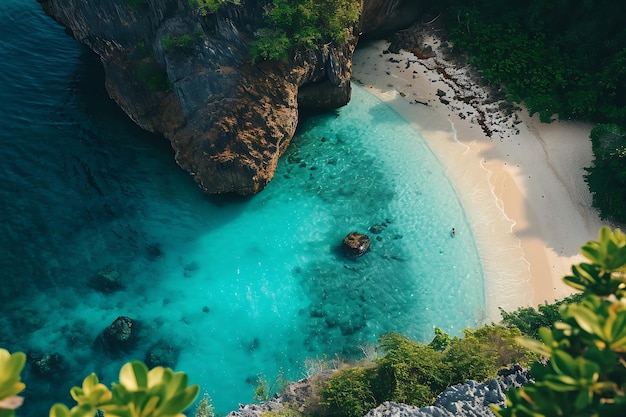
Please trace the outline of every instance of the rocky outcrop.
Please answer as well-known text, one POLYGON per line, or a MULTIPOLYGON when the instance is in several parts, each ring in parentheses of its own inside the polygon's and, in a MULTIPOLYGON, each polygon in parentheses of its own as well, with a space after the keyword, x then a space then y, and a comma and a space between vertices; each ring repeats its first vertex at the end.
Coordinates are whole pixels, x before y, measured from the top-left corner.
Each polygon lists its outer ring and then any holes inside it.
POLYGON ((260 191, 272 178, 279 157, 286 149, 296 129, 300 109, 328 109, 345 105, 350 98, 351 57, 356 45, 359 31, 375 30, 385 25, 402 10, 405 17, 414 0, 363 0, 363 20, 348 43, 339 47, 331 43, 297 53, 285 63, 263 62, 252 65, 249 58, 249 44, 263 22, 263 10, 271 0, 241 0, 240 5, 226 3, 217 13, 202 16, 185 0, 110 0, 98 2, 79 0, 39 0, 47 13, 69 29, 74 37, 87 45, 100 57, 105 70, 107 91, 132 120, 146 130, 163 135, 171 141, 177 163, 189 172, 205 192, 251 194, 260 191))
POLYGON ((366 253, 369 249, 371 244, 371 240, 367 235, 353 231, 346 235, 342 242, 342 248, 346 256, 351 257, 357 257, 361 256, 366 253))
POLYGON ((412 24, 424 10, 431 8, 433 2, 430 0, 414 0, 410 1, 396 0, 364 0, 361 16, 360 34, 372 37, 402 28, 412 24))
POLYGON ((92 288, 103 293, 112 293, 122 289, 124 285, 121 274, 113 264, 108 264, 88 280, 88 285, 92 288))
POLYGON ((107 327, 99 334, 95 342, 96 346, 104 352, 111 354, 117 354, 121 352, 127 351, 134 346, 137 340, 138 334, 136 323, 133 319, 125 316, 119 316, 107 327))
POLYGON ((527 373, 518 366, 514 366, 510 372, 506 372, 497 378, 492 378, 482 383, 471 381, 450 387, 437 397, 433 406, 427 407, 416 407, 390 402, 386 402, 367 413, 365 417, 495 417, 490 409, 490 405, 504 406, 506 397, 506 391, 513 387, 518 388, 525 384, 529 381, 527 373))
POLYGON ((47 353, 31 352, 29 356, 31 363, 33 373, 40 377, 51 380, 59 378, 62 378, 65 369, 63 356, 57 352, 47 353))

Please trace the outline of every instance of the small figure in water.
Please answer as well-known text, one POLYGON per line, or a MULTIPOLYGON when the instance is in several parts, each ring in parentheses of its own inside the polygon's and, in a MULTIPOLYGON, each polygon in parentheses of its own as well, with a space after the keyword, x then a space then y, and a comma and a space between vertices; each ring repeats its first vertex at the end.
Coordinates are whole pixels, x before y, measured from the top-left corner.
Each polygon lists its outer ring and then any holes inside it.
POLYGON ((454 226, 451 231, 451 237, 455 237, 456 233, 454 226))

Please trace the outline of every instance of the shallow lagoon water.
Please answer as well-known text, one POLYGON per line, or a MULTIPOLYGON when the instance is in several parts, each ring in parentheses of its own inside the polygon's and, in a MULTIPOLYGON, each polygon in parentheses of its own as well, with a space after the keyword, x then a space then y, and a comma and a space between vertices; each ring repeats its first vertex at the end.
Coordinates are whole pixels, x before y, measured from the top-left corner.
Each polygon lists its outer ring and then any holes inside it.
POLYGON ((429 341, 436 326, 454 335, 484 320, 484 285, 479 259, 464 212, 445 173, 418 133, 364 88, 354 84, 352 103, 336 112, 306 119, 280 163, 274 180, 257 196, 246 198, 204 196, 186 173, 176 166, 168 142, 141 131, 107 98, 99 62, 42 12, 34 0, 4 0, 0 5, 0 105, 3 116, 0 179, 2 253, 0 257, 0 346, 35 357, 42 352, 59 352, 64 358, 61 373, 43 378, 35 375, 29 365, 23 377, 28 387, 21 415, 44 414, 53 401, 69 401, 69 388, 94 371, 107 383, 116 380, 119 366, 130 359, 145 359, 145 353, 156 346, 176 358, 176 370, 184 370, 210 394, 219 413, 226 413, 251 400, 258 374, 271 380, 280 370, 291 380, 304 377, 306 358, 359 357, 359 345, 373 343, 383 333, 397 331, 421 341, 429 341), (93 344, 99 333, 119 315, 138 320, 139 341, 134 349, 116 356, 102 352, 93 344), (337 248, 344 236, 354 230, 371 235, 371 251, 358 259, 345 259, 337 248), (102 269, 119 273, 124 287, 106 294, 93 288, 93 279, 102 269), (458 231, 455 239, 450 236, 452 226, 458 231))

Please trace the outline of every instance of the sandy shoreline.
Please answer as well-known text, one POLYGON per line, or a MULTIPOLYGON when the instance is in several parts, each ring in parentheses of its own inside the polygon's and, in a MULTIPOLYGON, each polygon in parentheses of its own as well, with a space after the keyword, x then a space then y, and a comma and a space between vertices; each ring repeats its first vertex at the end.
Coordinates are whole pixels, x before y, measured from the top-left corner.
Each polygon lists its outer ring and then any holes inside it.
POLYGON ((509 311, 521 306, 534 306, 561 298, 573 292, 560 279, 570 272, 571 265, 584 259, 579 255, 579 247, 590 239, 595 239, 602 223, 591 206, 591 196, 583 179, 584 167, 590 166, 593 157, 589 137, 591 125, 573 122, 540 123, 537 115, 531 118, 524 109, 508 115, 502 110, 501 103, 490 99, 487 92, 476 86, 462 68, 456 68, 438 52, 439 40, 430 36, 424 43, 433 47, 436 56, 426 59, 418 59, 411 53, 402 51, 398 54, 386 53, 388 42, 380 41, 359 47, 353 58, 353 81, 364 86, 409 121, 421 133, 436 156, 444 166, 466 212, 472 231, 457 230, 457 239, 469 232, 474 236, 484 269, 488 321, 500 321, 499 306, 509 311))

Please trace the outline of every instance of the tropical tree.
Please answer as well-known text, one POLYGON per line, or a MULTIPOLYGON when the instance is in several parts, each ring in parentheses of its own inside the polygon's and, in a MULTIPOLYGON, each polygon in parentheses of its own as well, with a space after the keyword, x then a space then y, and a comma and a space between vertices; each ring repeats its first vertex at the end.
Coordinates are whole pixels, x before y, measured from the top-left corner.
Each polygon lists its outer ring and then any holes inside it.
POLYGON ((521 340, 525 345, 543 356, 545 360, 534 363, 531 368, 531 375, 535 382, 520 389, 514 389, 507 392, 506 408, 492 407, 495 414, 501 417, 543 417, 547 416, 588 417, 614 417, 626 415, 626 275, 623 268, 626 264, 626 236, 619 229, 613 230, 605 226, 600 230, 598 241, 590 241, 581 248, 581 253, 590 261, 573 266, 571 275, 564 278, 565 283, 584 293, 581 303, 564 304, 561 309, 561 319, 555 323, 552 329, 542 327, 539 331, 540 341, 529 338, 521 340))
POLYGON ((614 124, 606 124, 594 127, 590 134, 594 156, 593 166, 586 169, 587 173, 585 179, 592 194, 594 207, 598 208, 600 217, 626 223, 626 130, 614 124))

